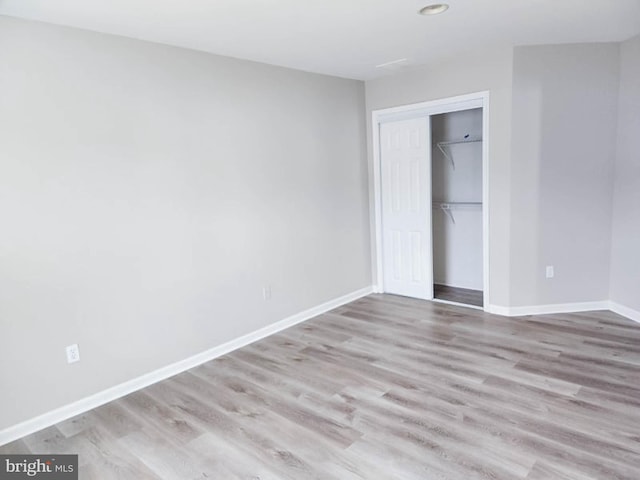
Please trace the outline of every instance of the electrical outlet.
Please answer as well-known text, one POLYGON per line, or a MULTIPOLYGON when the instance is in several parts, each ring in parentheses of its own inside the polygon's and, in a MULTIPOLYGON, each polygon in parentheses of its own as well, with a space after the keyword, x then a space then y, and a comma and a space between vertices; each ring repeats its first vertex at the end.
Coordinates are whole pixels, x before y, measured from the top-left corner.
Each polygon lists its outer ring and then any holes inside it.
POLYGON ((547 266, 546 269, 546 278, 554 278, 554 267, 552 266, 547 266))
POLYGON ((68 363, 74 363, 79 361, 80 359, 79 348, 77 344, 73 344, 66 347, 66 351, 67 359, 68 363))
POLYGON ((264 287, 263 288, 263 298, 266 302, 267 301, 271 299, 271 287, 272 286, 268 285, 264 287))

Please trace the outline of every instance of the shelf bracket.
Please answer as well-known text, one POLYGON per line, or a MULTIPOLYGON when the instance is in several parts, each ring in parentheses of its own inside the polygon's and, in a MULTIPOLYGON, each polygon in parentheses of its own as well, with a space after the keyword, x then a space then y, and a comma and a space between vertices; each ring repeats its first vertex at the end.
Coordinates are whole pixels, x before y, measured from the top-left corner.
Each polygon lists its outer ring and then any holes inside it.
POLYGON ((451 164, 453 170, 455 170, 455 163, 453 159, 450 155, 448 155, 444 147, 440 143, 436 143, 437 146, 444 156, 451 164))
POLYGON ((451 220, 454 225, 456 224, 455 219, 452 213, 449 205, 445 203, 443 203, 440 208, 451 220))

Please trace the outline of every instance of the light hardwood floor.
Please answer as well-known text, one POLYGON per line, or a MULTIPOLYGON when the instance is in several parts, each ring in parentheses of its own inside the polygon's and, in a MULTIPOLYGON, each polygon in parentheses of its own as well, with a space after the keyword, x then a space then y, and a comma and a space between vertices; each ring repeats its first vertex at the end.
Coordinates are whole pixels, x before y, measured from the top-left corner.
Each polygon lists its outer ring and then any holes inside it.
POLYGON ((0 448, 1 453, 79 453, 81 479, 313 479, 582 480, 640 480, 640 326, 609 312, 506 318, 471 309, 385 295, 372 295, 97 409, 0 448))

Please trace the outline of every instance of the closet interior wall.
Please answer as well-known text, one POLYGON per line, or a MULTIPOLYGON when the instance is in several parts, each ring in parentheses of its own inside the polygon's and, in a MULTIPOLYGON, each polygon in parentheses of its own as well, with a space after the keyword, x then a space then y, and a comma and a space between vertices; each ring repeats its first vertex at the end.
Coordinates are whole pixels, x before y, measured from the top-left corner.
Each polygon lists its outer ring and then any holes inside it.
POLYGON ((439 285, 474 290, 479 292, 483 291, 483 244, 482 187, 482 108, 474 109, 431 116, 432 141, 433 145, 432 158, 433 241, 434 284, 437 298, 439 285))

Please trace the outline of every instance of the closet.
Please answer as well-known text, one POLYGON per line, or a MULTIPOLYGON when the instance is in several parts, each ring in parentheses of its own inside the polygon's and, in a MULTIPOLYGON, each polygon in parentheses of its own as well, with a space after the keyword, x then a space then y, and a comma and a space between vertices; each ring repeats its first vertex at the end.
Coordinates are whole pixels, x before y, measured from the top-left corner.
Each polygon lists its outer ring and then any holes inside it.
POLYGON ((484 308, 489 296, 488 254, 489 222, 485 186, 488 182, 486 141, 483 136, 488 126, 488 94, 481 93, 376 111, 373 115, 374 180, 377 272, 376 291, 422 299, 449 302, 484 308))
POLYGON ((435 299, 483 307, 483 195, 482 148, 483 116, 481 108, 431 115, 431 160, 433 295, 435 299))

